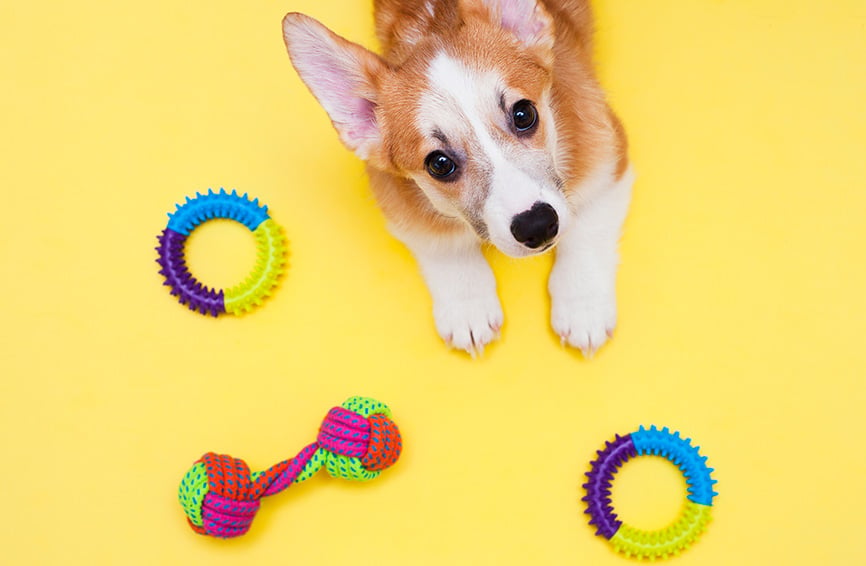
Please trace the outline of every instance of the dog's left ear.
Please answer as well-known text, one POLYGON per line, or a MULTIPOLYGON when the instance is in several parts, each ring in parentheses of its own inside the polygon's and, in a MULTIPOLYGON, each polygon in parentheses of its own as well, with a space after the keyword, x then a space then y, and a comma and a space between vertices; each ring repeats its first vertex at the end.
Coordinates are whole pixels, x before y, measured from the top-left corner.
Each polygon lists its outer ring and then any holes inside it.
POLYGON ((480 2, 488 12, 503 28, 513 34, 524 46, 540 55, 547 62, 552 61, 552 51, 554 43, 554 25, 552 17, 538 0, 480 0, 480 2))

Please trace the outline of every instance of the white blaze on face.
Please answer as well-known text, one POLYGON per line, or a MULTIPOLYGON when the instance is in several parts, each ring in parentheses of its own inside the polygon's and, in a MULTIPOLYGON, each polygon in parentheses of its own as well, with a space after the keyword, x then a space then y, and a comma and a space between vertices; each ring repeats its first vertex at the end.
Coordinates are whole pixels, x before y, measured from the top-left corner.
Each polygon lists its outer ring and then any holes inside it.
POLYGON ((448 194, 443 183, 423 174, 415 178, 436 208, 445 213, 483 222, 492 243, 503 252, 512 256, 523 256, 535 253, 515 240, 510 229, 513 217, 532 208, 533 204, 540 201, 552 205, 563 222, 567 213, 566 201, 551 179, 553 162, 550 152, 533 149, 516 138, 511 128, 509 114, 511 105, 522 97, 506 84, 497 72, 476 70, 441 52, 432 60, 427 72, 428 90, 422 95, 417 122, 420 132, 431 139, 431 148, 444 150, 461 165, 460 192, 456 195, 448 194), (432 137, 433 132, 441 132, 448 140, 448 149, 432 137), (507 112, 503 111, 500 100, 504 94, 507 112), (462 162, 468 157, 474 162, 470 164, 462 162))

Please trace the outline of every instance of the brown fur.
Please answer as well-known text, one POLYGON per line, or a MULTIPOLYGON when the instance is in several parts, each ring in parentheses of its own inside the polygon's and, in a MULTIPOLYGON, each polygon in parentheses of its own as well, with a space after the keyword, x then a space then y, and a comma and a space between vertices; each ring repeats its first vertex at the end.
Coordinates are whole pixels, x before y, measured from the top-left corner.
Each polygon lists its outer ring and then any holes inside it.
MULTIPOLYGON (((468 64, 481 68, 496 68, 508 82, 538 95, 549 85, 560 148, 558 168, 566 192, 573 189, 612 149, 618 158, 617 177, 627 169, 627 142, 621 124, 606 102, 593 70, 592 43, 593 24, 587 0, 542 0, 554 23, 555 35, 552 63, 537 54, 517 48, 498 26, 491 25, 483 8, 474 2, 436 1, 434 17, 427 12, 425 0, 375 0, 376 32, 383 49, 384 69, 379 69, 377 111, 384 142, 381 152, 369 160, 368 169, 374 193, 388 219, 403 227, 440 234, 464 229, 461 221, 444 216, 435 210, 406 172, 423 168, 424 155, 433 148, 425 145, 424 136, 406 120, 415 114, 416 105, 426 86, 425 72, 430 59, 441 50, 457 56, 468 64)), ((538 132, 537 138, 542 140, 545 132, 538 132)))
POLYGON ((528 257, 556 247, 556 258, 547 283, 551 298, 551 325, 562 341, 590 355, 610 337, 616 322, 615 284, 618 240, 629 203, 634 176, 626 158, 627 145, 622 126, 607 103, 593 70, 592 23, 588 0, 375 0, 376 31, 385 54, 381 56, 335 35, 319 22, 301 14, 287 14, 282 25, 286 46, 296 70, 330 117, 344 144, 367 163, 372 188, 393 232, 414 254, 431 294, 437 331, 447 343, 475 355, 497 336, 504 320, 494 277, 479 244, 485 240, 510 257, 528 257))

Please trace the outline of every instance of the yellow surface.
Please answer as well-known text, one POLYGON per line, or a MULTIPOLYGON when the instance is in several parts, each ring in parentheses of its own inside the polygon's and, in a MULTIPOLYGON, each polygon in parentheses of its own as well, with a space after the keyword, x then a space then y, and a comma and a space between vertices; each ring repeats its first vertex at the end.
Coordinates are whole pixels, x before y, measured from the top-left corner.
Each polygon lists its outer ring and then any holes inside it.
MULTIPOLYGON (((0 544, 5 564, 48 564, 626 564, 586 524, 579 502, 583 471, 604 440, 646 424, 669 425, 696 439, 716 470, 720 494, 708 534, 676 564, 866 564, 866 461, 863 408, 866 403, 866 189, 866 5, 861 1, 597 1, 601 76, 630 133, 639 179, 625 237, 619 291, 622 319, 614 341, 590 363, 561 348, 549 328, 545 279, 552 257, 515 261, 490 252, 507 318, 502 340, 477 361, 446 350, 435 334, 427 295, 410 254, 387 234, 358 161, 340 146, 326 118, 289 66, 280 35, 280 18, 289 10, 307 11, 353 39, 372 45, 370 3, 335 0, 79 2, 4 2, 0 8, 0 128, 2 359, 0 386, 0 544), (389 402, 406 440, 403 460, 371 484, 353 485, 321 475, 265 502, 249 536, 228 543, 196 536, 186 526, 175 495, 179 478, 201 453, 212 449, 242 457, 260 470, 311 442, 324 412, 355 393, 389 402), (265 202, 290 239, 292 265, 280 289, 264 308, 244 318, 207 319, 181 308, 160 284, 153 248, 173 203, 198 190, 221 186, 252 192, 265 202)), ((676 495, 677 476, 648 464, 615 492, 633 524, 660 529, 676 508, 634 488, 634 479, 676 495)), ((218 278, 217 264, 251 260, 251 238, 215 228, 197 237, 194 263, 218 278)))

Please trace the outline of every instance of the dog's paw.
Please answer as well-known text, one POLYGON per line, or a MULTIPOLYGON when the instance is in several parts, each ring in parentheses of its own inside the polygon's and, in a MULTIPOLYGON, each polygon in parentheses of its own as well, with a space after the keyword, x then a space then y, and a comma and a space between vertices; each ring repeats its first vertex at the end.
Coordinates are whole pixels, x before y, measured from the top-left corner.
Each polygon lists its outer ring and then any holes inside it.
POLYGON ((600 292, 584 294, 566 293, 552 294, 551 325, 563 344, 579 349, 585 357, 590 358, 611 338, 616 325, 617 311, 614 293, 600 292))
POLYGON ((616 324, 616 306, 614 300, 593 301, 579 298, 559 299, 554 298, 552 307, 551 320, 552 327, 561 340, 563 344, 579 349, 585 357, 590 358, 612 337, 616 324))
POLYGON ((498 337, 503 323, 504 316, 497 296, 494 292, 492 295, 469 297, 458 299, 440 300, 434 306, 434 317, 437 330, 442 339, 452 348, 463 350, 474 357, 483 353, 484 347, 498 337))

